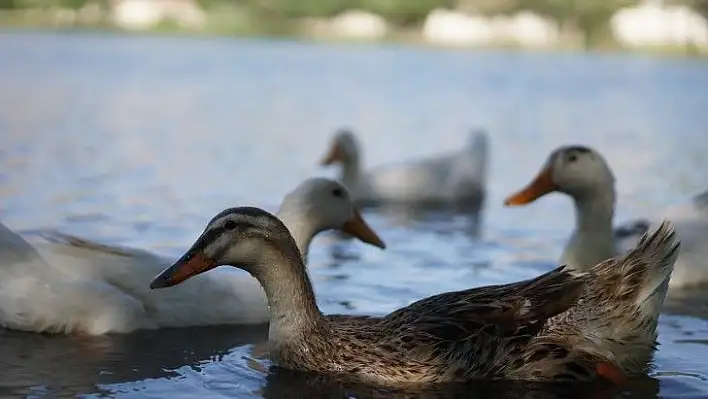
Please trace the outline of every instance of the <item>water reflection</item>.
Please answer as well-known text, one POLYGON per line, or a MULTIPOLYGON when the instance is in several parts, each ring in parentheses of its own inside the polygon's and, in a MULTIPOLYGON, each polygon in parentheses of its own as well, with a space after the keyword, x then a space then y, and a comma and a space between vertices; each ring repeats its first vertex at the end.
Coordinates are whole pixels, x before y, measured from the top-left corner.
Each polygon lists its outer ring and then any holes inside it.
MULTIPOLYGON (((460 238, 478 240, 481 235, 483 213, 469 214, 460 213, 453 209, 447 208, 439 208, 435 209, 403 206, 389 206, 387 207, 379 207, 375 210, 367 209, 367 218, 385 223, 388 231, 392 226, 408 235, 421 234, 434 234, 443 239, 448 238, 460 238)), ((334 231, 327 234, 330 240, 330 255, 332 259, 331 266, 335 267, 350 261, 359 260, 355 245, 347 245, 353 238, 342 231, 334 231)), ((383 240, 386 241, 386 236, 382 236, 383 240)))
POLYGON ((174 370, 185 366, 195 368, 208 361, 221 361, 225 355, 234 348, 242 345, 264 341, 267 336, 267 326, 251 326, 169 329, 154 331, 142 331, 125 335, 109 335, 96 337, 25 333, 0 329, 0 387, 14 395, 30 395, 36 387, 41 387, 53 396, 73 396, 78 394, 99 393, 101 384, 112 384, 177 376, 174 370))
POLYGON ((601 384, 545 384, 521 382, 478 382, 467 384, 453 384, 434 386, 393 389, 374 388, 366 385, 325 376, 293 371, 275 367, 271 367, 262 392, 263 397, 275 399, 284 398, 320 397, 337 398, 442 398, 527 399, 599 399, 634 398, 650 399, 658 397, 659 381, 651 378, 644 378, 633 381, 626 387, 619 388, 601 384))
POLYGON ((378 207, 374 213, 384 218, 393 226, 419 230, 424 229, 429 231, 432 230, 439 234, 446 234, 459 232, 468 234, 472 238, 479 238, 482 221, 483 211, 477 212, 462 212, 458 209, 442 205, 433 207, 427 206, 410 206, 388 205, 378 207))

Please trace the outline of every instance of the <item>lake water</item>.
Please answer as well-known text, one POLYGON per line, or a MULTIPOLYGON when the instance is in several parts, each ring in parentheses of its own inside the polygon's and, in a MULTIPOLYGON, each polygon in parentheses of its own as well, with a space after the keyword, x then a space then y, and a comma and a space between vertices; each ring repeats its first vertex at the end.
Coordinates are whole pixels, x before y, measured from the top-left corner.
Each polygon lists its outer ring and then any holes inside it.
MULTIPOLYGON (((233 205, 255 205, 274 211, 283 195, 308 176, 335 174, 317 166, 334 128, 348 125, 358 132, 365 148, 365 163, 371 166, 456 148, 464 142, 470 127, 487 128, 491 139, 489 194, 478 235, 470 233, 468 216, 439 214, 407 220, 377 211, 365 211, 365 217, 390 247, 384 251, 324 234, 313 242, 309 265, 320 306, 325 312, 384 313, 434 293, 532 277, 554 266, 573 223, 570 200, 557 194, 517 210, 502 207, 503 198, 529 181, 554 146, 571 143, 592 145, 605 155, 616 174, 618 195, 617 221, 652 214, 670 204, 684 201, 708 187, 708 62, 618 55, 550 54, 430 50, 383 45, 320 45, 283 41, 173 38, 4 32, 0 34, 0 220, 18 232, 51 227, 104 242, 148 249, 170 256, 180 256, 216 212, 233 205)), ((313 377, 281 371, 271 372, 261 345, 265 329, 261 326, 155 331, 78 340, 67 337, 0 331, 0 397, 60 397, 82 395, 117 397, 342 397, 344 388, 313 377)), ((631 386, 626 393, 639 397, 708 398, 708 323, 699 312, 662 314, 656 366, 650 377, 631 386)), ((471 387, 465 397, 560 397, 559 391, 537 391, 505 385, 471 387)), ((583 389, 583 397, 612 397, 618 393, 583 389)), ((355 396, 385 395, 360 388, 355 396)), ((427 397, 455 396, 454 391, 439 391, 427 397)))

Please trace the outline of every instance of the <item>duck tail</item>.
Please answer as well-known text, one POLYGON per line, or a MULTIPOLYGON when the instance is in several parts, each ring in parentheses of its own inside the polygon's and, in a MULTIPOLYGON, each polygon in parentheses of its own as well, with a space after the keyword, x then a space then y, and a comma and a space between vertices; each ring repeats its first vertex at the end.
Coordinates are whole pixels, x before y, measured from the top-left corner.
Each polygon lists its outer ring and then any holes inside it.
POLYGON ((487 154, 488 154, 489 140, 486 131, 480 128, 476 128, 471 130, 469 138, 469 145, 474 158, 480 159, 486 162, 487 154))
POLYGON ((9 267, 10 264, 19 262, 36 260, 34 259, 42 258, 35 248, 19 235, 0 222, 0 267, 9 267))
POLYGON ((465 156, 460 159, 457 167, 466 172, 473 171, 472 180, 480 184, 484 184, 486 180, 489 148, 489 140, 487 132, 481 128, 475 128, 470 131, 467 144, 468 149, 465 156))
POLYGON ((609 296, 623 303, 633 303, 638 309, 641 316, 651 319, 657 319, 667 293, 671 276, 679 251, 680 243, 676 238, 675 229, 669 221, 663 221, 656 231, 652 233, 648 232, 644 234, 635 248, 623 255, 609 260, 595 266, 593 270, 598 277, 604 281, 604 286, 611 291, 609 296))
POLYGON ((665 300, 674 266, 680 251, 680 243, 676 238, 676 231, 669 221, 663 221, 660 227, 653 234, 645 233, 637 246, 641 259, 647 266, 645 283, 638 292, 635 302, 644 314, 657 317, 665 300))
POLYGON ((643 235, 634 249, 596 265, 586 271, 587 287, 580 301, 584 305, 573 307, 564 317, 563 321, 581 330, 581 343, 576 344, 588 352, 610 360, 624 372, 631 374, 642 373, 646 371, 657 344, 657 328, 659 316, 667 291, 673 267, 677 257, 680 245, 676 238, 675 230, 669 222, 663 221, 656 231, 643 235))

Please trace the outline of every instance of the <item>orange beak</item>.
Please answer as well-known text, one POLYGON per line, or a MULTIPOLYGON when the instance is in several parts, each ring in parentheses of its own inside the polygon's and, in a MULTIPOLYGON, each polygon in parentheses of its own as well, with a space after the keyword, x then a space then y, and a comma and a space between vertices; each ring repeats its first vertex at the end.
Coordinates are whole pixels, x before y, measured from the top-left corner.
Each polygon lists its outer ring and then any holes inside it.
POLYGON ((558 187, 553 181, 549 167, 545 167, 536 177, 531 183, 521 190, 507 198, 504 202, 504 206, 515 206, 527 204, 534 201, 540 197, 549 193, 556 191, 558 187))
POLYGON ((365 221, 359 211, 355 207, 353 217, 342 226, 341 230, 344 232, 357 238, 363 242, 373 245, 382 249, 386 249, 386 244, 381 239, 365 221))
POLYGON ((336 162, 340 162, 344 160, 344 154, 338 143, 334 143, 325 157, 320 161, 320 165, 330 165, 336 162))
POLYGON ((191 249, 181 258, 168 268, 161 273, 151 282, 150 287, 152 289, 165 288, 177 285, 192 277, 207 271, 216 267, 216 262, 208 258, 201 252, 195 252, 191 249))

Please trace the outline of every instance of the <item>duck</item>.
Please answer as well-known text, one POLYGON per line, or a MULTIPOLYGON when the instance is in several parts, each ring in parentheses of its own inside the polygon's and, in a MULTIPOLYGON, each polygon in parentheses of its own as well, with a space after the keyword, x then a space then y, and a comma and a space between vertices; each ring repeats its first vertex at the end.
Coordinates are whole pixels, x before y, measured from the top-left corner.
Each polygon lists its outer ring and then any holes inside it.
POLYGON ((679 247, 671 224, 667 222, 651 235, 644 236, 636 248, 628 253, 606 261, 582 272, 561 266, 535 278, 518 282, 443 293, 420 300, 384 316, 323 315, 319 308, 303 262, 294 240, 278 217, 258 207, 228 208, 214 216, 189 250, 173 264, 155 277, 149 286, 156 290, 175 286, 222 265, 234 266, 250 273, 264 289, 271 312, 268 336, 269 359, 277 367, 332 375, 372 384, 391 386, 461 382, 479 379, 546 381, 585 381, 600 380, 623 385, 629 378, 646 372, 656 344, 658 315, 679 247))
POLYGON ((696 196, 690 203, 675 205, 665 209, 656 219, 638 218, 613 229, 614 210, 616 201, 615 177, 606 159, 595 149, 582 145, 560 146, 551 152, 541 169, 528 185, 507 197, 503 203, 507 206, 520 206, 528 204, 546 195, 556 192, 567 195, 573 200, 575 211, 575 226, 560 258, 560 263, 579 270, 583 270, 617 254, 625 252, 636 245, 638 238, 648 230, 655 228, 664 219, 672 220, 682 243, 682 249, 670 282, 671 293, 683 288, 708 282, 708 267, 702 259, 708 257, 708 199, 708 192, 696 196))
MULTIPOLYGON (((196 279, 172 292, 153 292, 148 286, 152 277, 174 261, 144 250, 110 246, 51 230, 41 231, 46 242, 31 245, 4 225, 0 232, 0 257, 3 261, 0 267, 0 326, 23 331, 86 335, 100 335, 110 333, 129 333, 137 330, 216 325, 250 325, 267 323, 270 317, 264 292, 258 284, 246 274, 230 271, 196 279)), ((364 242, 383 249, 387 246, 365 221, 343 185, 330 179, 312 178, 304 181, 285 197, 277 213, 284 220, 295 240, 299 252, 306 258, 312 237, 325 230, 340 229, 364 242)))
POLYGON ((320 160, 320 165, 325 166, 337 164, 341 167, 339 179, 350 191, 360 206, 402 205, 415 207, 440 206, 452 205, 459 209, 478 212, 484 204, 487 167, 488 138, 486 132, 480 129, 472 130, 464 147, 456 151, 421 159, 410 160, 396 164, 381 166, 367 172, 363 170, 361 147, 355 134, 350 128, 342 128, 335 132, 325 156, 320 160))

